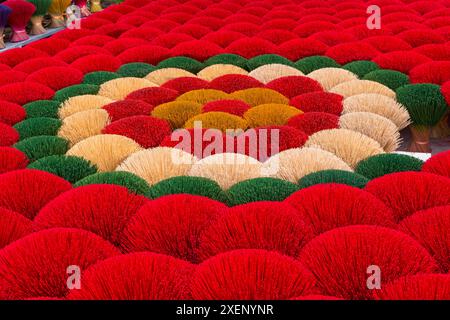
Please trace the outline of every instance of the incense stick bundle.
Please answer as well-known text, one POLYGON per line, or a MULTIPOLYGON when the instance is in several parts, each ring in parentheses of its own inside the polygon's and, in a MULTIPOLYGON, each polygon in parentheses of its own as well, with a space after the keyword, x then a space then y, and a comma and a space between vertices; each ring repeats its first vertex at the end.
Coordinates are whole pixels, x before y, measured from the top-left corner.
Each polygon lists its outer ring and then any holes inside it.
POLYGON ((8 24, 12 27, 13 34, 11 38, 11 42, 20 42, 28 39, 29 37, 26 32, 25 28, 32 15, 36 11, 36 7, 32 3, 22 0, 8 0, 2 4, 9 7, 12 11, 8 18, 8 24))
POLYGON ((4 48, 5 46, 3 39, 3 32, 8 20, 8 18, 12 11, 10 7, 0 4, 0 49, 4 48))
POLYGON ((33 4, 36 8, 36 10, 31 18, 32 27, 30 33, 31 35, 35 35, 42 34, 46 32, 45 28, 42 25, 43 16, 46 15, 51 4, 52 0, 26 0, 29 2, 33 4))

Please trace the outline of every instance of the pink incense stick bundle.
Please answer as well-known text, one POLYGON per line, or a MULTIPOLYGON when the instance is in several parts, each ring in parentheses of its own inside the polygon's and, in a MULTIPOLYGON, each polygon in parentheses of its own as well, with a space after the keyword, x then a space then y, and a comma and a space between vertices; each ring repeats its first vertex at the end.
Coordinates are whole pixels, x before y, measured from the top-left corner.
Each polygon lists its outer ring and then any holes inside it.
POLYGON ((11 27, 13 31, 11 42, 18 42, 23 41, 28 39, 29 37, 26 32, 25 28, 31 17, 37 8, 31 3, 23 0, 8 0, 2 4, 12 9, 12 13, 10 14, 8 19, 8 23, 11 27))

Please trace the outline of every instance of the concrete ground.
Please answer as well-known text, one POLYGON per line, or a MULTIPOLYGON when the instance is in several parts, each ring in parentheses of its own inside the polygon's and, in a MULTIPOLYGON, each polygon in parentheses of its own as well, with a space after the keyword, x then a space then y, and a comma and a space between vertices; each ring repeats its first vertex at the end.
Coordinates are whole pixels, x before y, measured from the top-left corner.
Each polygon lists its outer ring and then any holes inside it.
MULTIPOLYGON (((439 139, 430 139, 430 145, 432 150, 432 154, 434 154, 449 150, 450 150, 450 136, 445 137, 447 138, 439 139)), ((411 139, 411 135, 409 129, 401 130, 401 134, 403 141, 398 151, 408 151, 408 149, 411 139)))

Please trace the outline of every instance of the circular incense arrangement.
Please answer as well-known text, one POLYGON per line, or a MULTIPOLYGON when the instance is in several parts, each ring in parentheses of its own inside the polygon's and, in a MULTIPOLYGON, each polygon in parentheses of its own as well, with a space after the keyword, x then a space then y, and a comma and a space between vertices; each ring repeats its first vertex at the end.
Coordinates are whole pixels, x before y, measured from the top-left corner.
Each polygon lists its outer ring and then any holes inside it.
POLYGON ((64 13, 71 1, 8 0, 0 4, 0 35, 7 29, 6 50, 0 52, 0 299, 141 300, 393 300, 401 299, 450 300, 450 132, 448 120, 450 99, 450 3, 446 1, 381 1, 382 29, 367 29, 366 1, 196 1, 127 0, 110 6, 100 1, 74 1, 82 15, 79 28, 68 28, 20 48, 10 49, 8 43, 48 32, 48 28, 64 27, 69 17, 64 13), (67 288, 66 268, 72 264, 82 269, 82 288, 67 288), (383 276, 381 289, 368 288, 366 279, 374 263, 383 276))

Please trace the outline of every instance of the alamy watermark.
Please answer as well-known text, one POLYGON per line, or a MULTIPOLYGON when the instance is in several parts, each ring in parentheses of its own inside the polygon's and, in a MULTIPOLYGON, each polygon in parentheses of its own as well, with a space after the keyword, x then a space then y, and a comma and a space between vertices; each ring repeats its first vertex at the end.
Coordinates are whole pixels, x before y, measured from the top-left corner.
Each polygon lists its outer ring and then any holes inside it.
POLYGON ((366 281, 367 288, 370 290, 380 290, 381 288, 381 269, 379 266, 375 265, 369 265, 366 271, 369 276, 366 281))
POLYGON ((68 29, 81 29, 81 20, 82 14, 81 9, 79 6, 75 5, 70 5, 66 10, 66 14, 67 18, 66 25, 68 29))
POLYGON ((366 25, 369 30, 380 29, 381 29, 381 9, 379 6, 375 5, 371 5, 367 8, 366 13, 370 15, 367 19, 366 24, 366 25))

